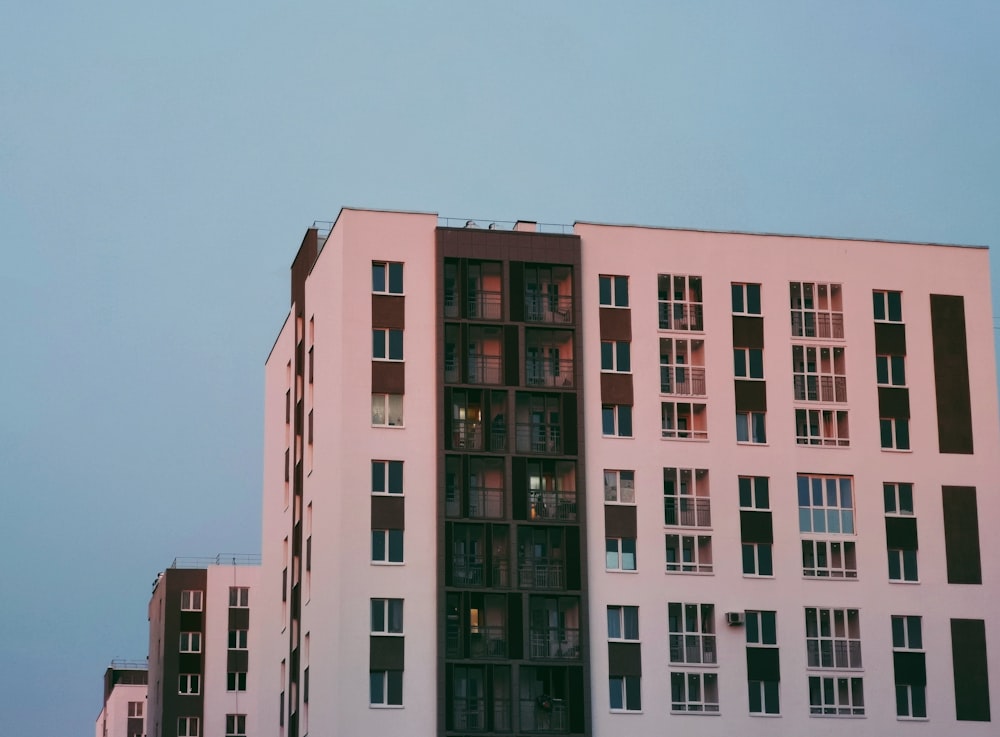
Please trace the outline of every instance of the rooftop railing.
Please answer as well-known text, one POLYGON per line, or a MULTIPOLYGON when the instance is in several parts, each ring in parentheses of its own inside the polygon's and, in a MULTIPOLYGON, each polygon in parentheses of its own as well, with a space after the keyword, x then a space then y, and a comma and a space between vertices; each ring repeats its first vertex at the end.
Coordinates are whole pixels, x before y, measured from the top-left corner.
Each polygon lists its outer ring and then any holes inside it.
POLYGON ((569 224, 542 223, 529 221, 509 221, 493 220, 485 218, 474 219, 464 218, 452 218, 438 216, 438 227, 457 228, 480 230, 520 231, 551 234, 573 234, 573 226, 569 224))
POLYGON ((213 557, 175 557, 170 567, 176 569, 192 569, 203 568, 214 565, 222 565, 245 566, 261 564, 261 556, 257 554, 239 554, 221 553, 213 557))

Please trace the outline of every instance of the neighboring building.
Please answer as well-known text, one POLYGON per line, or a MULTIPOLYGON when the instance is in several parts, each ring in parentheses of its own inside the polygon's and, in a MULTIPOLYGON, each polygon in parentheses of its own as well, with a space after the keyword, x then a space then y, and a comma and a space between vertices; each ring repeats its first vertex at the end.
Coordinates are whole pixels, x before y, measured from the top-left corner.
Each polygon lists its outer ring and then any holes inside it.
POLYGON ((259 556, 221 555, 214 558, 179 558, 156 578, 149 606, 150 629, 147 734, 151 737, 242 737, 262 734, 258 726, 258 672, 264 663, 258 661, 258 638, 262 623, 259 614, 260 575, 259 556))
POLYGON ((457 737, 485 734, 661 735, 666 729, 685 734, 907 734, 924 720, 939 734, 991 734, 991 706, 1000 683, 997 631, 1000 543, 978 521, 997 518, 1000 445, 987 249, 979 248, 601 225, 456 227, 432 214, 344 209, 332 227, 308 230, 292 266, 291 309, 266 365, 262 604, 269 630, 262 638, 261 733, 292 737, 397 733, 457 737))
POLYGON ((104 691, 103 706, 95 725, 95 737, 142 737, 146 734, 145 725, 145 712, 147 692, 147 666, 145 662, 118 660, 113 660, 104 675, 104 691))

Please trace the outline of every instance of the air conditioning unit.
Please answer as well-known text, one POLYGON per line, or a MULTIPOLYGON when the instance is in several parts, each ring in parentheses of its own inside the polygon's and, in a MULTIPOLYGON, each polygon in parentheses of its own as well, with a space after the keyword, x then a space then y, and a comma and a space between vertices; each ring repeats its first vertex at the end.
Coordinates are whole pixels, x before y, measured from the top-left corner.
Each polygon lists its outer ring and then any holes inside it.
POLYGON ((744 612, 726 612, 726 618, 727 624, 731 626, 739 626, 744 624, 744 612))

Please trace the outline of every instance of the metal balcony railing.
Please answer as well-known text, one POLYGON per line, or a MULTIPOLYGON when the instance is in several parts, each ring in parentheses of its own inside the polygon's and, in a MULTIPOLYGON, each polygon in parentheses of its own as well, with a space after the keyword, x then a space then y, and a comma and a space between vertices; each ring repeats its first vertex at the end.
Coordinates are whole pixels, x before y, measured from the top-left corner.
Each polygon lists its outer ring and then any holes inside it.
POLYGON ((831 403, 842 403, 847 401, 845 376, 814 375, 804 374, 793 374, 794 393, 796 401, 819 401, 831 403))
POLYGON ((666 496, 664 500, 664 524, 670 526, 701 527, 711 527, 711 500, 707 498, 700 498, 680 496, 676 497, 666 496))
POLYGON ((545 559, 533 559, 519 563, 519 574, 518 581, 520 588, 539 590, 564 590, 566 585, 564 571, 564 564, 560 561, 549 561, 545 559))
POLYGON ((469 632, 468 657, 476 659, 505 659, 507 655, 507 642, 504 626, 480 626, 475 632, 469 632))
POLYGON ((570 359, 555 359, 544 358, 540 359, 527 359, 525 365, 526 385, 531 386, 558 387, 572 387, 574 383, 574 361, 570 359))
POLYGON ((569 295, 552 296, 548 295, 525 294, 525 321, 546 323, 569 324, 573 323, 573 298, 569 295))
POLYGON ((715 635, 698 634, 694 635, 676 635, 672 634, 669 638, 669 652, 670 662, 675 663, 702 664, 713 664, 717 663, 716 639, 715 635))
POLYGON ((557 424, 527 423, 517 423, 515 428, 516 432, 516 452, 523 453, 562 454, 561 434, 561 427, 557 424))
POLYGON ((467 360, 468 370, 468 384, 480 384, 497 385, 502 383, 503 377, 502 358, 497 355, 483 355, 475 354, 469 356, 467 360))
POLYGON ((476 518, 498 519, 504 517, 504 488, 470 487, 468 494, 468 517, 476 518))
POLYGON ((469 732, 481 732, 489 729, 486 720, 486 700, 482 698, 461 698, 457 697, 452 700, 453 729, 469 732))
POLYGON ((483 446, 482 423, 478 421, 458 420, 452 420, 452 449, 465 450, 482 450, 483 446))
POLYGON ((705 382, 705 369, 701 367, 688 367, 666 366, 661 365, 660 371, 661 393, 688 396, 702 396, 706 395, 705 382))
POLYGON ((575 490, 560 490, 562 491, 544 492, 534 491, 530 493, 530 520, 575 520, 577 516, 577 500, 575 490))
POLYGON ((855 640, 807 639, 807 667, 849 669, 858 669, 862 668, 861 647, 861 641, 855 640))
POLYGON ((843 312, 820 312, 792 309, 791 316, 792 333, 793 337, 802 337, 832 339, 844 339, 843 312))
POLYGON ((469 319, 498 320, 502 319, 502 293, 497 291, 476 290, 467 295, 467 315, 469 319))
POLYGON ((580 655, 580 639, 579 628, 566 628, 552 627, 541 629, 531 629, 530 634, 530 658, 535 659, 578 659, 580 655))
POLYGON ((507 560, 501 559, 495 559, 490 566, 484 565, 484 558, 480 555, 473 555, 454 554, 452 558, 452 585, 459 587, 479 587, 490 586, 496 588, 510 588, 509 566, 507 560))
POLYGON ((533 699, 520 699, 519 727, 522 731, 529 732, 556 733, 568 733, 568 711, 566 702, 562 699, 553 698, 543 694, 533 699))
POLYGON ((664 330, 687 331, 703 331, 703 305, 699 303, 673 302, 661 302, 659 304, 659 328, 664 330))

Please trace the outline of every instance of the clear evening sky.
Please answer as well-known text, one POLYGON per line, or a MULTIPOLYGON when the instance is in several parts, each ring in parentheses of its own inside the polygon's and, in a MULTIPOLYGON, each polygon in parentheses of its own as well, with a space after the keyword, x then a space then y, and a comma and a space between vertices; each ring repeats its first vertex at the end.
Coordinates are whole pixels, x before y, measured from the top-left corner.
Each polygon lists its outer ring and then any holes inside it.
POLYGON ((570 223, 574 220, 991 245, 1000 245, 1000 4, 993 1, 581 2, 300 2, 6 0, 0 4, 0 290, 4 329, 0 351, 0 734, 89 737, 101 704, 101 675, 112 657, 145 657, 150 583, 175 556, 259 551, 263 363, 288 308, 288 269, 305 227, 335 217, 341 205, 436 211, 449 217, 570 223))

